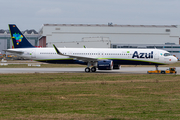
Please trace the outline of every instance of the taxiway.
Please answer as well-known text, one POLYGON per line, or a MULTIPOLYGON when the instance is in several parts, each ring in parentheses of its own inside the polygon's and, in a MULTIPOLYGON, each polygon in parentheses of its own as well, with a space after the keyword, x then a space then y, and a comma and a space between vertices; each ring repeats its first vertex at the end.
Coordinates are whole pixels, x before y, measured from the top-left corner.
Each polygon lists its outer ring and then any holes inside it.
MULTIPOLYGON (((79 68, 0 68, 0 72, 1 74, 18 73, 85 73, 83 67, 79 68)), ((119 70, 97 70, 96 74, 97 73, 108 73, 125 74, 143 74, 147 73, 148 70, 155 70, 155 67, 123 67, 119 70)), ((164 70, 168 69, 168 67, 159 67, 159 70, 164 70)), ((180 74, 180 67, 176 67, 177 74, 180 74)))

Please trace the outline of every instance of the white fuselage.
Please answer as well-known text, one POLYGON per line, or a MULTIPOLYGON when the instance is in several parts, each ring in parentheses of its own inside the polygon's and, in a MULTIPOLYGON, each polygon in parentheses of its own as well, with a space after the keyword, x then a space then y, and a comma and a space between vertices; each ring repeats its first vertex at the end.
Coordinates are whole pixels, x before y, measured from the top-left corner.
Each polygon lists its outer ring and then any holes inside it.
POLYGON ((8 49, 14 51, 19 51, 23 52, 22 54, 16 53, 13 54, 26 58, 38 61, 54 63, 66 63, 66 61, 68 61, 67 63, 72 63, 69 61, 77 61, 84 62, 84 64, 91 62, 91 58, 94 58, 98 60, 113 60, 114 63, 119 65, 123 64, 130 65, 141 65, 139 64, 146 65, 156 65, 171 64, 177 62, 177 58, 171 55, 167 51, 163 50, 155 49, 114 49, 106 48, 108 49, 102 48, 58 48, 60 52, 65 55, 58 55, 55 50, 54 48, 25 48, 21 49, 8 49), (80 60, 79 57, 83 57, 80 60), (75 57, 78 56, 78 59, 75 57), (90 58, 89 60, 87 59, 90 58))

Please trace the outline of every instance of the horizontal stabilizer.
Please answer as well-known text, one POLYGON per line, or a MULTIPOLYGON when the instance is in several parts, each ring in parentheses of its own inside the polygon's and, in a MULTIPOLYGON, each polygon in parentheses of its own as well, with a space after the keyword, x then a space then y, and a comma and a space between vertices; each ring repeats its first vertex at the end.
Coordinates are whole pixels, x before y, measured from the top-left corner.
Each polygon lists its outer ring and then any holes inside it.
POLYGON ((7 50, 3 50, 3 51, 15 54, 23 54, 25 52, 21 51, 17 51, 16 49, 12 50, 13 49, 9 49, 7 50))

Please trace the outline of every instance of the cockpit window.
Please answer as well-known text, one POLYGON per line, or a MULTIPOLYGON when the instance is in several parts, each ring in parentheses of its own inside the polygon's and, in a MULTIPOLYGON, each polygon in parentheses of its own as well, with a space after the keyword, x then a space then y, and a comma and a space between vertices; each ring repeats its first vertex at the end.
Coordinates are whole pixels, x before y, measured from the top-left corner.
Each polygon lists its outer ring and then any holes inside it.
POLYGON ((164 53, 164 56, 173 56, 169 53, 164 53))

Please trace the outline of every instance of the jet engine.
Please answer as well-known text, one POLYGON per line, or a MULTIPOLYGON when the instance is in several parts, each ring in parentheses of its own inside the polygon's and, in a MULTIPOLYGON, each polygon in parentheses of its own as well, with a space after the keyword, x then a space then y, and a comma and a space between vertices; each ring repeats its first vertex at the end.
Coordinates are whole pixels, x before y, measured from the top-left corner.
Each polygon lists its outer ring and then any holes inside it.
POLYGON ((102 61, 98 61, 98 65, 97 66, 98 70, 112 70, 113 68, 113 61, 111 60, 104 60, 102 61))

